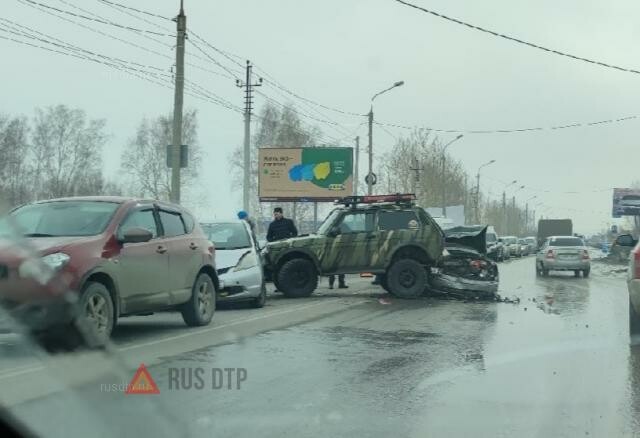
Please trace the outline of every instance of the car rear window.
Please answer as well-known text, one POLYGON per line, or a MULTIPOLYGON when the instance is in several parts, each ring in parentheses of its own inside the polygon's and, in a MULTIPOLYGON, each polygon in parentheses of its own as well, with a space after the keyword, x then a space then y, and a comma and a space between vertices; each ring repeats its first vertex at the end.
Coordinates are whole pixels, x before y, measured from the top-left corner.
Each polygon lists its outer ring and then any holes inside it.
POLYGON ((486 242, 491 243, 497 241, 497 238, 495 234, 491 233, 487 233, 486 236, 486 242))
POLYGON ((550 244, 552 246, 584 246, 584 244, 582 240, 578 238, 568 237, 559 237, 561 238, 557 238, 551 239, 550 244))
POLYGON ((419 226, 419 219, 414 211, 406 210, 408 211, 381 211, 379 215, 379 230, 394 230, 416 228, 409 225, 411 221, 415 221, 415 225, 419 226))
POLYGON ((165 237, 170 237, 177 236, 185 234, 185 227, 179 213, 176 213, 164 211, 161 210, 159 213, 163 228, 165 237))

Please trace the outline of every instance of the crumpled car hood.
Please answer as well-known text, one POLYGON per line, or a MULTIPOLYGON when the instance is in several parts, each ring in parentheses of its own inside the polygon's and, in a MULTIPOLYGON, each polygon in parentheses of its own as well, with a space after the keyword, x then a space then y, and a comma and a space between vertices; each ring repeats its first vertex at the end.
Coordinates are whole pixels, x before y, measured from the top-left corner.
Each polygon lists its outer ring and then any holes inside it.
POLYGON ((445 245, 449 250, 449 246, 455 247, 459 246, 471 248, 480 253, 481 254, 486 254, 486 236, 487 226, 458 226, 445 230, 445 245))

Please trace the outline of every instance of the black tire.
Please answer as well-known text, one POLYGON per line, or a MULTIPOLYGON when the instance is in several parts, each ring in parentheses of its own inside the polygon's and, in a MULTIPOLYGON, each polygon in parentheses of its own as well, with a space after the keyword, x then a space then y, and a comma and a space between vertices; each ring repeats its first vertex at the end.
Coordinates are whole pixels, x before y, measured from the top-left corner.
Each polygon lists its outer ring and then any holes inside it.
POLYGON ((574 277, 579 277, 580 275, 580 270, 574 270, 574 277))
POLYGON ((590 269, 587 269, 582 271, 583 275, 584 278, 588 278, 590 274, 590 269))
POLYGON ((278 288, 286 297, 295 298, 307 297, 311 295, 317 287, 318 281, 318 276, 314 264, 309 260, 301 258, 297 258, 288 261, 281 267, 277 273, 278 288))
POLYGON ((386 276, 387 282, 391 292, 394 295, 400 298, 411 299, 417 298, 423 295, 428 285, 428 273, 426 268, 416 260, 410 259, 400 259, 393 263, 389 269, 386 276))
POLYGON ((266 294, 267 296, 266 285, 264 281, 263 281, 260 295, 252 300, 251 303, 252 307, 257 308, 263 308, 266 303, 266 294))
POLYGON ((216 290, 213 281, 209 275, 205 273, 200 273, 196 279, 192 288, 192 293, 190 299, 180 307, 181 312, 184 322, 189 326, 195 327, 208 325, 212 319, 214 315, 216 307, 216 290))
POLYGON ((630 335, 636 335, 640 334, 640 316, 635 310, 630 299, 629 301, 629 329, 630 335))
POLYGON ((87 282, 81 293, 78 303, 79 309, 77 318, 75 322, 79 332, 83 336, 85 345, 91 348, 96 348, 104 346, 108 341, 115 325, 115 319, 114 304, 111 296, 107 288, 102 283, 94 282, 87 282))

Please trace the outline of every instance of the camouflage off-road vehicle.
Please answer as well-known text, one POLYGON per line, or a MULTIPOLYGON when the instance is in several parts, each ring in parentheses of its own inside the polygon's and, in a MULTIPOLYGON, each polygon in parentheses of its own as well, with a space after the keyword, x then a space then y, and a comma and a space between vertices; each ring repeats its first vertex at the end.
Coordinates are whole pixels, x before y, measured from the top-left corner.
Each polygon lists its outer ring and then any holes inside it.
POLYGON ((334 209, 315 234, 269 243, 263 253, 266 273, 273 281, 277 289, 289 297, 306 297, 313 293, 318 283, 318 276, 325 275, 367 272, 378 274, 385 289, 398 297, 409 298, 420 296, 427 288, 430 268, 436 265, 442 256, 444 247, 444 233, 425 210, 413 204, 414 195, 394 195, 390 196, 364 196, 346 198, 339 203, 343 205, 334 209))

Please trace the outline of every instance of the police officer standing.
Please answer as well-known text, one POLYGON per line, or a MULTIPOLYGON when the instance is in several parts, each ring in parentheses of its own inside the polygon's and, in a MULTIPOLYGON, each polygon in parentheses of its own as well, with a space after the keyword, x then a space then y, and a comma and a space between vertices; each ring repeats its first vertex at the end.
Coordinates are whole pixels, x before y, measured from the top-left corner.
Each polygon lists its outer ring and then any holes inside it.
POLYGON ((272 242, 298 236, 298 232, 293 221, 283 216, 283 211, 281 207, 277 207, 273 209, 274 220, 270 223, 267 234, 267 241, 272 242))

